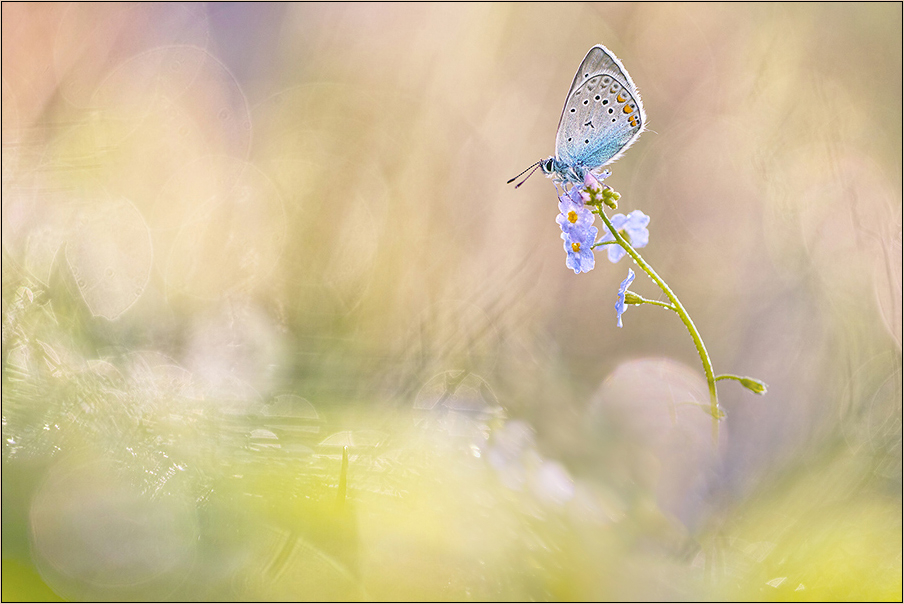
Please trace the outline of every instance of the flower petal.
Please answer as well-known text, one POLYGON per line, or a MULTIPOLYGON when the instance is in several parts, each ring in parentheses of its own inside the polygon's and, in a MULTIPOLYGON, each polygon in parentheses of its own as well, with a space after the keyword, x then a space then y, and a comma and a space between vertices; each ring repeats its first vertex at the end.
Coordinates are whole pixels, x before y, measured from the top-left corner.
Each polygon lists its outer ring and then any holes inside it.
POLYGON ((620 261, 626 254, 625 250, 621 246, 617 244, 611 244, 607 246, 608 258, 611 263, 616 263, 620 261))
POLYGON ((619 328, 623 327, 622 319, 622 315, 625 311, 627 307, 625 301, 625 295, 628 288, 635 278, 635 274, 633 270, 629 268, 628 275, 625 280, 622 281, 619 288, 617 299, 615 306, 617 317, 617 325, 619 328))

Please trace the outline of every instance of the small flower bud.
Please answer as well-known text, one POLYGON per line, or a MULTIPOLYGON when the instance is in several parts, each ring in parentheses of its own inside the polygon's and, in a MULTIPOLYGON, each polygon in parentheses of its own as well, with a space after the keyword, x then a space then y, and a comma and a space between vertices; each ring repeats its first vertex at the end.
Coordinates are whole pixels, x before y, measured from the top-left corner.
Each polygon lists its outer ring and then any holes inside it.
POLYGON ((757 394, 765 394, 767 390, 766 384, 762 381, 751 378, 743 378, 738 381, 744 386, 744 387, 757 394))
POLYGON ((639 305, 643 303, 643 298, 632 292, 628 290, 625 294, 625 304, 630 305, 639 305))
POLYGON ((602 191, 601 198, 602 203, 614 210, 617 209, 617 202, 621 195, 612 189, 607 187, 602 191))
POLYGON ((584 185, 586 189, 592 191, 596 191, 601 188, 601 184, 593 174, 589 171, 585 173, 584 180, 584 185))

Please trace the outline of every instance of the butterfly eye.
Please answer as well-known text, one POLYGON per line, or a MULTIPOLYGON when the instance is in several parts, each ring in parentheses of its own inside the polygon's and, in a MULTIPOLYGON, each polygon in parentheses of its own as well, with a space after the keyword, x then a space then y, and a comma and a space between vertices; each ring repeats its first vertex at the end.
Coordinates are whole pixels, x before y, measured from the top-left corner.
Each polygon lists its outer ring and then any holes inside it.
POLYGON ((552 172, 553 170, 553 165, 554 161, 553 158, 549 158, 546 163, 544 167, 544 171, 548 173, 552 172))

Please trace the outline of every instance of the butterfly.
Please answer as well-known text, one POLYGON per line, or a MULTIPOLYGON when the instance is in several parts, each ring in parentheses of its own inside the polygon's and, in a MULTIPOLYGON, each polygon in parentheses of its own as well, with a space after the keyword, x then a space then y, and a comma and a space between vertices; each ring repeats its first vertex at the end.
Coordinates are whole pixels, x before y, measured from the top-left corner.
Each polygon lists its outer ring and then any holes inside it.
POLYGON ((602 45, 596 45, 590 49, 579 67, 568 93, 557 130, 555 156, 537 162, 507 183, 511 183, 526 172, 532 170, 516 187, 524 183, 537 168, 560 183, 583 183, 585 174, 615 161, 636 141, 646 127, 646 118, 639 92, 624 66, 614 54, 602 45))

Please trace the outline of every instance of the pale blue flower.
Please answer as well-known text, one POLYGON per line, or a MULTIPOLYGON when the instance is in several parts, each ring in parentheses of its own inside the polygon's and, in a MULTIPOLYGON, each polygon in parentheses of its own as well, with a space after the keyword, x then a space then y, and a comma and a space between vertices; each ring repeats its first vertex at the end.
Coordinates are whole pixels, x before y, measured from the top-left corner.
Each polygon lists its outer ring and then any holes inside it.
MULTIPOLYGON (((649 232, 647 228, 651 218, 639 210, 635 210, 626 216, 622 214, 616 214, 611 217, 611 221, 616 230, 636 249, 644 247, 649 243, 649 232)), ((611 263, 616 263, 627 254, 620 245, 610 244, 608 248, 608 257, 611 263)), ((600 242, 614 241, 614 236, 607 230, 600 242)))
POLYGON ((617 317, 617 325, 619 328, 623 327, 622 320, 622 315, 626 309, 625 296, 628 288, 635 278, 635 274, 633 270, 629 268, 628 275, 625 280, 622 281, 619 288, 617 299, 615 306, 617 317))
POLYGON ((588 272, 594 268, 595 262, 593 251, 593 247, 598 231, 597 227, 591 226, 583 231, 576 231, 570 234, 563 231, 561 236, 564 241, 564 248, 567 254, 566 261, 566 266, 574 270, 575 273, 588 272))
POLYGON ((558 205, 560 212, 556 220, 563 232, 577 240, 584 240, 588 229, 592 226, 594 219, 591 209, 584 205, 579 186, 574 186, 570 191, 560 196, 558 205))

